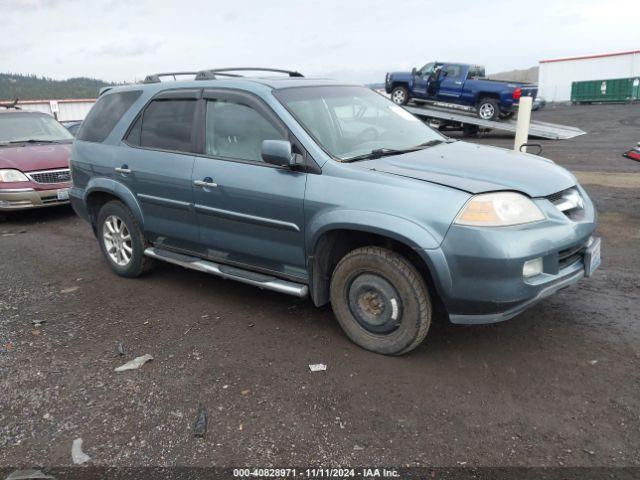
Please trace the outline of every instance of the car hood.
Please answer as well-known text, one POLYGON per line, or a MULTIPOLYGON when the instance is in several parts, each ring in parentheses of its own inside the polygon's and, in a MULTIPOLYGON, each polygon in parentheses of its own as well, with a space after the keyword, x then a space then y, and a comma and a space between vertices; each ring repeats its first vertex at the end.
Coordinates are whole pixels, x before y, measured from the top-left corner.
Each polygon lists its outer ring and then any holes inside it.
POLYGON ((450 142, 410 153, 359 162, 355 165, 372 170, 440 184, 475 194, 485 192, 508 190, 518 191, 533 197, 543 197, 571 187, 577 183, 575 177, 568 171, 549 160, 529 154, 525 154, 495 147, 484 146, 463 142, 450 142))
POLYGON ((32 145, 5 147, 0 147, 0 168, 7 169, 17 169, 26 172, 38 170, 65 168, 69 168, 69 160, 71 149, 71 143, 67 144, 52 144, 32 145))

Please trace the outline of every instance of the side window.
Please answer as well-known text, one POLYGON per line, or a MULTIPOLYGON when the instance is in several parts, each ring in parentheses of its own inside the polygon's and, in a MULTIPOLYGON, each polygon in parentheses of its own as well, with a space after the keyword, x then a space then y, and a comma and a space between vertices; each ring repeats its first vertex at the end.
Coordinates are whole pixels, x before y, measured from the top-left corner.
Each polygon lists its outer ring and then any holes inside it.
POLYGON ((142 91, 138 90, 129 91, 106 94, 98 99, 83 122, 77 137, 78 140, 92 142, 103 142, 115 126, 125 113, 141 95, 142 91))
POLYGON ((443 73, 446 73, 445 77, 449 79, 459 79, 461 76, 462 71, 462 67, 459 65, 448 65, 443 69, 443 73))
POLYGON ((197 101, 193 99, 162 99, 152 101, 147 107, 132 129, 127 139, 131 144, 149 148, 185 152, 192 152, 192 135, 197 101))
POLYGON ((205 154, 243 160, 262 161, 261 150, 263 140, 287 140, 286 134, 254 108, 237 102, 221 100, 208 100, 206 110, 205 154))
POLYGON ((128 144, 136 146, 140 146, 141 129, 142 123, 142 114, 137 119, 134 124, 131 128, 125 140, 128 144))

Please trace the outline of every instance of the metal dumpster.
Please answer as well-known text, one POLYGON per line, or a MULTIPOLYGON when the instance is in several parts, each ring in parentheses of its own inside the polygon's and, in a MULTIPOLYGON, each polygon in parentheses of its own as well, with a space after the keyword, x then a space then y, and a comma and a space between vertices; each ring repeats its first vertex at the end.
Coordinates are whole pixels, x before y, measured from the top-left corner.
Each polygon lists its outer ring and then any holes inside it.
POLYGON ((608 102, 631 102, 640 99, 640 77, 634 77, 630 78, 582 81, 572 82, 571 97, 571 103, 577 103, 608 102))

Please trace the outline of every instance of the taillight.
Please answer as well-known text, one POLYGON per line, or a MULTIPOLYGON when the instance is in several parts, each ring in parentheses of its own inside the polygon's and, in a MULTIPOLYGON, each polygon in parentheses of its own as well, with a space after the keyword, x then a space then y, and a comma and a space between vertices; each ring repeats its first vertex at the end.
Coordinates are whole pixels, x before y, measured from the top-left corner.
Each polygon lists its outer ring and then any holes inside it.
POLYGON ((517 87, 514 91, 512 95, 512 97, 514 100, 518 100, 521 98, 522 94, 522 89, 519 87, 517 87))

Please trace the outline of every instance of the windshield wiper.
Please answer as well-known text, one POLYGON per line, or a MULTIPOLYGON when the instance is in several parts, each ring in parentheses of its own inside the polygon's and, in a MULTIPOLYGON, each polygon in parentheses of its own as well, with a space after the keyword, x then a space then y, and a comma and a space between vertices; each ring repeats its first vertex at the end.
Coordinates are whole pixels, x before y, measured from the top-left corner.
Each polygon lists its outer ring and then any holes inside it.
POLYGON ((368 159, 375 159, 387 156, 402 154, 424 149, 445 142, 439 139, 433 139, 435 140, 430 140, 414 147, 403 149, 397 149, 383 148, 375 149, 368 153, 347 158, 342 161, 349 162, 368 159))

